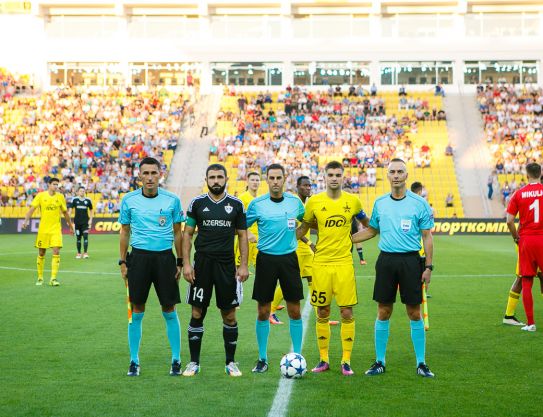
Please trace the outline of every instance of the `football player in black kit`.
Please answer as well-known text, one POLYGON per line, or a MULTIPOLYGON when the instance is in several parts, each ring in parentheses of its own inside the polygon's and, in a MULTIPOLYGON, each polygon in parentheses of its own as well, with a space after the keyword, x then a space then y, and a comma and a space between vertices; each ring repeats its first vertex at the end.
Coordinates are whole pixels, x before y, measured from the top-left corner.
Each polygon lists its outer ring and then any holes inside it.
POLYGON ((191 359, 183 373, 184 376, 194 376, 200 372, 200 352, 204 329, 203 322, 215 287, 216 293, 216 305, 220 309, 223 321, 223 335, 226 358, 225 373, 233 377, 242 376, 234 357, 238 336, 238 328, 236 318, 236 308, 242 301, 242 284, 248 277, 248 245, 245 209, 241 200, 228 194, 225 190, 228 179, 225 167, 219 164, 212 164, 206 170, 206 180, 209 192, 193 199, 188 208, 182 248, 183 254, 183 274, 186 281, 190 283, 187 296, 187 302, 192 305, 192 314, 188 329, 189 346, 191 359), (236 271, 234 249, 234 236, 238 234, 241 257, 241 263, 236 271), (193 236, 197 227, 198 232, 195 243, 194 268, 190 262, 190 254, 193 236))
POLYGON ((91 230, 93 215, 93 205, 91 200, 85 196, 85 187, 80 186, 77 192, 77 196, 73 198, 70 204, 70 217, 73 208, 75 211, 74 222, 76 239, 77 251, 76 259, 87 258, 89 257, 88 252, 88 235, 90 228, 91 230), (81 252, 81 240, 83 237, 83 255, 81 252))

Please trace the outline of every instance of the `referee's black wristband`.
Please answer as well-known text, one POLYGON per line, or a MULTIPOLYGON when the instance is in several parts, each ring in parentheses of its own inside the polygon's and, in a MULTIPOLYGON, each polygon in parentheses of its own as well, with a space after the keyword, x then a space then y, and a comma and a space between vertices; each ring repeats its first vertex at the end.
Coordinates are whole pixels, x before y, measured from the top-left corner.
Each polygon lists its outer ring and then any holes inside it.
POLYGON ((177 258, 176 261, 176 266, 181 267, 183 266, 183 258, 177 258))

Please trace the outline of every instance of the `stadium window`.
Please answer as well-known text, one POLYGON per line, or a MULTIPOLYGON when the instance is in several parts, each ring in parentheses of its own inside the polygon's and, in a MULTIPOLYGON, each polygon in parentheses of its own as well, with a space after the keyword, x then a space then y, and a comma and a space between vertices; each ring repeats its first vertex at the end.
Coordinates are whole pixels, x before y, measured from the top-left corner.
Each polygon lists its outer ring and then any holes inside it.
POLYGON ((521 73, 522 61, 480 61, 481 75, 481 79, 483 83, 506 83, 519 84, 521 81, 521 73))
MULTIPOLYGON (((437 78, 441 84, 453 84, 453 65, 451 61, 438 61, 436 64, 436 70, 437 78)), ((436 80, 434 78, 430 84, 436 84, 436 80)))
POLYGON ((226 83, 227 78, 227 74, 226 70, 220 69, 212 69, 212 85, 225 85, 226 83))
POLYGON ((479 65, 477 61, 466 61, 464 64, 464 84, 476 84, 480 83, 480 70, 479 65))
POLYGON ((293 62, 294 70, 293 77, 294 85, 312 85, 312 78, 310 70, 310 62, 293 62))
POLYGON ((395 65, 387 64, 383 64, 385 65, 381 65, 380 74, 381 72, 381 84, 384 85, 392 85, 397 84, 396 73, 396 67, 395 65))

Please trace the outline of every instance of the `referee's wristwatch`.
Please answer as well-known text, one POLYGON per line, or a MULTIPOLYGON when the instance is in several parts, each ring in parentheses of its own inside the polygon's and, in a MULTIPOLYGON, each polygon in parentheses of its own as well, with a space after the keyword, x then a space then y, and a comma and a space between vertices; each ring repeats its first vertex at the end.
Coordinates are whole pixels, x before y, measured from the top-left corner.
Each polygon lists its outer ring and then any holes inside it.
POLYGON ((126 260, 119 259, 118 264, 120 266, 123 264, 127 265, 126 264, 126 260))
POLYGON ((425 269, 430 269, 428 270, 433 271, 434 267, 431 263, 430 265, 425 265, 425 269))

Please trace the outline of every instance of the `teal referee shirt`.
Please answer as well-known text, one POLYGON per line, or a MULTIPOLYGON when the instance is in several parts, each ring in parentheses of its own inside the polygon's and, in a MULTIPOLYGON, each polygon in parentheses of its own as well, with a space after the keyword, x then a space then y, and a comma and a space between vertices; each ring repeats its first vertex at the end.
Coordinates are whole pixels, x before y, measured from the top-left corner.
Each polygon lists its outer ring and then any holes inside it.
POLYGON ((421 243, 422 230, 428 230, 434 228, 434 220, 432 210, 430 206, 426 200, 413 192, 407 191, 405 197, 399 200, 394 199, 390 193, 380 197, 375 201, 369 226, 379 231, 380 237, 378 246, 382 251, 396 253, 415 252, 421 249, 421 243))
POLYGON ((269 193, 256 198, 249 204, 246 215, 247 219, 247 228, 256 222, 258 226, 258 242, 257 246, 258 250, 264 253, 272 255, 282 255, 292 253, 297 249, 296 228, 296 220, 301 221, 305 212, 303 204, 299 198, 289 193, 284 193, 282 198, 278 200, 272 200, 269 193))
POLYGON ((173 224, 183 222, 184 220, 180 199, 177 195, 161 188, 158 189, 158 194, 154 197, 147 197, 143 195, 143 190, 140 188, 125 195, 122 200, 119 218, 119 223, 125 225, 130 225, 131 229, 130 245, 134 248, 152 251, 162 251, 171 249, 174 239, 173 224))

